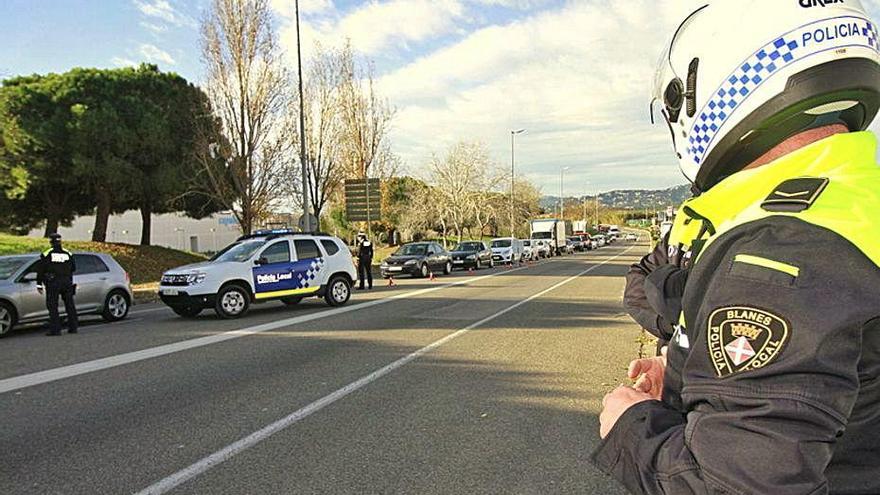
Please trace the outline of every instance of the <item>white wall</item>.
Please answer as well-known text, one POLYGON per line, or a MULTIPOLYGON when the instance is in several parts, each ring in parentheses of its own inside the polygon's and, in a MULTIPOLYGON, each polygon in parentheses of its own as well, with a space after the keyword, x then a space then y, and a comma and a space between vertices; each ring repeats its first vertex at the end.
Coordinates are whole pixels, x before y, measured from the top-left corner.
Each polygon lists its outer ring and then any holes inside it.
MULTIPOLYGON (((231 223, 235 218, 230 214, 220 213, 200 220, 192 219, 178 213, 152 215, 151 241, 153 245, 163 246, 188 251, 192 251, 191 237, 196 237, 198 252, 217 251, 232 242, 242 234, 237 223, 231 223)), ((139 244, 141 236, 141 217, 139 211, 129 211, 123 214, 110 216, 107 232, 107 241, 132 244, 139 244)), ((59 232, 65 240, 90 241, 94 226, 95 215, 78 217, 70 227, 60 227, 59 232)), ((33 229, 29 234, 30 237, 42 237, 44 229, 33 229)))

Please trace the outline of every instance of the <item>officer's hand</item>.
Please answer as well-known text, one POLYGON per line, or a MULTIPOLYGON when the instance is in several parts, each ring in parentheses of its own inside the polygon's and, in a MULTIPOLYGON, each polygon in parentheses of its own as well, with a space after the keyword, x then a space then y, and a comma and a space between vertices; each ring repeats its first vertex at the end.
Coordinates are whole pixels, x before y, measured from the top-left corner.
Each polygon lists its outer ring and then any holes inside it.
POLYGON ((600 415, 600 437, 604 439, 612 429, 618 420, 628 409, 634 405, 644 401, 653 400, 650 396, 644 393, 638 391, 631 387, 621 386, 608 394, 603 399, 603 409, 600 415))
POLYGON ((636 381, 633 388, 640 392, 647 394, 653 399, 660 400, 662 396, 664 377, 666 365, 666 356, 668 348, 664 346, 661 350, 661 356, 657 357, 635 360, 630 363, 628 370, 628 377, 636 381))

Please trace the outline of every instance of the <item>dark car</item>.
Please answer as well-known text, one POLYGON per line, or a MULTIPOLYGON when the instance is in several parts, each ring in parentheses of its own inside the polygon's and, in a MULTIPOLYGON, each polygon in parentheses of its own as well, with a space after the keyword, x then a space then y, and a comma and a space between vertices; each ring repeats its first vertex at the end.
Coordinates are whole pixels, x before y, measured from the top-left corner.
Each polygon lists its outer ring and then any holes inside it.
POLYGON ((417 242, 403 245, 394 253, 383 261, 380 267, 382 276, 386 278, 403 274, 408 274, 414 277, 427 277, 432 273, 441 272, 446 275, 452 272, 452 262, 449 254, 437 242, 417 242))
POLYGON ((487 247, 485 243, 478 241, 464 241, 454 248, 449 254, 452 260, 453 268, 460 268, 464 269, 473 268, 478 270, 484 267, 494 267, 494 262, 492 259, 492 251, 487 247))

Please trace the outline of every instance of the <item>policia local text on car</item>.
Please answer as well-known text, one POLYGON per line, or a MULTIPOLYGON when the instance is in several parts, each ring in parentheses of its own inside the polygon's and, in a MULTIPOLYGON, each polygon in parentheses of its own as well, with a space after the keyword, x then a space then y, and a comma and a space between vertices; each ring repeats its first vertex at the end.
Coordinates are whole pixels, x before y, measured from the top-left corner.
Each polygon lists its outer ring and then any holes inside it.
POLYGON ((880 168, 876 163, 876 137, 865 131, 880 108, 880 46, 877 27, 858 0, 804 8, 798 0, 714 0, 688 17, 674 36, 657 77, 658 95, 683 171, 702 194, 687 202, 681 225, 692 229, 687 236, 673 230, 670 243, 691 253, 691 265, 683 275, 676 265, 659 266, 644 281, 648 300, 659 315, 679 315, 668 349, 668 362, 659 357, 631 363, 630 377, 644 373, 634 387, 621 387, 606 396, 600 419, 603 442, 594 454, 595 463, 634 493, 826 494, 880 493, 880 272, 880 168), (667 284, 671 276, 687 282, 667 284))

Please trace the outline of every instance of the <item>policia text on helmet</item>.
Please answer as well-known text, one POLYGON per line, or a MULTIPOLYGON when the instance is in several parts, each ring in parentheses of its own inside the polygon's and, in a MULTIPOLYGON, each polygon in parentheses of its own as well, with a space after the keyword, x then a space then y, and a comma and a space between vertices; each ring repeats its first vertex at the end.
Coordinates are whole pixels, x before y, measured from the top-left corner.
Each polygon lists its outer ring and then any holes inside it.
MULTIPOLYGON (((849 131, 865 131, 880 109, 880 66, 876 61, 876 25, 857 16, 841 16, 836 19, 824 12, 828 19, 810 23, 822 12, 799 7, 808 14, 790 21, 791 28, 782 34, 755 35, 750 32, 755 23, 742 20, 743 34, 723 43, 698 43, 694 37, 715 36, 720 33, 694 33, 687 28, 705 14, 721 18, 729 8, 722 1, 696 9, 677 29, 658 71, 651 115, 652 122, 654 102, 662 102, 661 112, 670 130, 675 150, 685 174, 698 191, 704 191, 751 163, 788 138, 806 130, 834 124, 844 124, 849 131), (733 54, 717 49, 721 46, 744 46, 745 38, 756 41, 748 52, 733 54), (721 63, 715 62, 719 58, 727 58, 721 63), (738 56, 740 62, 730 62, 738 56)), ((793 4, 785 0, 754 2, 761 18, 773 18, 776 4, 793 4)), ((862 10, 857 0, 834 6, 839 10, 856 13, 862 10)))

